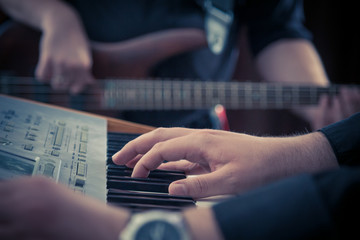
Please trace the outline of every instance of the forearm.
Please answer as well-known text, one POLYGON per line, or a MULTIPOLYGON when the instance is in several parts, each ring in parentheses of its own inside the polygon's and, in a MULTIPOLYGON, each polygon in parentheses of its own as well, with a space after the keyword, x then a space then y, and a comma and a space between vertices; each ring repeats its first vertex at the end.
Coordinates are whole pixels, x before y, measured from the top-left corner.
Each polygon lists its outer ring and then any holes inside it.
MULTIPOLYGON (((312 173, 321 172, 330 169, 337 168, 338 164, 334 153, 326 137, 320 132, 313 133, 300 136, 275 138, 269 137, 259 138, 260 142, 264 143, 254 157, 265 159, 269 166, 260 168, 256 174, 264 174, 263 183, 270 182, 278 179, 303 173, 312 173), (279 173, 274 175, 274 168, 276 168, 279 173)), ((223 239, 222 233, 214 214, 213 209, 209 208, 192 208, 184 211, 184 215, 194 239, 223 239)))
MULTIPOLYGON (((260 73, 264 80, 270 82, 277 82, 289 84, 301 84, 305 85, 328 86, 330 83, 320 58, 312 43, 303 39, 296 39, 292 40, 281 40, 273 43, 263 50, 256 59, 256 63, 260 73)), ((293 109, 294 113, 298 115, 311 123, 312 123, 316 109, 309 107, 305 108, 299 108, 293 109)))
MULTIPOLYGON (((194 240, 207 239, 224 239, 224 234, 228 239, 231 235, 235 239, 240 236, 247 238, 250 235, 255 236, 258 234, 265 236, 269 234, 262 232, 256 233, 258 226, 261 231, 266 231, 267 227, 262 222, 258 221, 262 216, 266 219, 276 222, 283 217, 281 212, 264 210, 274 207, 267 205, 266 194, 259 196, 261 200, 257 200, 252 194, 248 195, 245 191, 242 203, 234 199, 227 208, 227 203, 221 204, 217 207, 213 208, 191 208, 184 211, 184 215, 192 236, 194 240), (246 228, 248 219, 251 223, 256 222, 260 225, 254 225, 252 223, 250 228, 246 228), (249 196, 252 201, 246 201, 249 196), (238 212, 239 207, 242 210, 238 212), (251 215, 255 216, 249 219, 251 215), (237 225, 241 222, 243 225, 237 225), (258 216, 258 220, 254 221, 258 216), (253 213, 250 212, 253 208, 253 213), (262 210, 256 209, 261 208, 262 210)), ((283 173, 283 177, 303 173, 310 173, 324 171, 338 166, 336 158, 330 145, 325 136, 319 132, 293 137, 274 138, 270 137, 260 138, 265 143, 256 157, 261 158, 266 158, 272 162, 271 166, 277 168, 283 173)), ((281 206, 280 201, 287 201, 282 194, 275 193, 274 196, 269 198, 269 202, 276 202, 281 206)), ((284 218, 282 223, 280 220, 278 225, 289 223, 287 226, 294 226, 291 212, 289 219, 284 218)), ((294 198, 302 195, 311 196, 315 195, 313 189, 304 192, 303 194, 299 188, 299 193, 294 198)), ((317 198, 314 203, 304 204, 306 206, 319 206, 320 201, 317 198)), ((317 224, 322 220, 317 219, 307 225, 317 224)), ((286 180, 287 184, 293 185, 292 180, 286 180)), ((315 213, 320 215, 325 214, 322 210, 315 213)), ((263 167, 264 171, 270 170, 268 167, 263 167)), ((293 210, 290 203, 288 210, 293 210)), ((311 210, 303 215, 311 214, 311 210)), ((298 214, 298 211, 292 211, 295 212, 294 216, 298 214)), ((259 172, 255 174, 267 174, 259 172)))
POLYGON ((286 177, 304 173, 314 173, 336 168, 339 166, 336 157, 332 148, 326 137, 320 132, 311 133, 299 136, 275 138, 269 137, 259 139, 264 143, 262 148, 256 153, 255 158, 263 159, 265 160, 260 162, 266 162, 268 167, 260 168, 258 174, 265 176, 262 180, 264 183, 286 177))
POLYGON ((303 39, 289 39, 287 40, 280 40, 271 44, 260 53, 256 59, 256 64, 262 77, 268 82, 295 83, 325 86, 329 84, 329 81, 319 56, 311 42, 303 39))
POLYGON ((29 25, 41 31, 49 30, 56 20, 57 24, 61 22, 64 24, 70 23, 74 26, 71 27, 81 27, 80 21, 74 9, 67 4, 62 1, 56 0, 0 0, 0 5, 4 10, 8 14, 13 18, 19 21, 29 25))

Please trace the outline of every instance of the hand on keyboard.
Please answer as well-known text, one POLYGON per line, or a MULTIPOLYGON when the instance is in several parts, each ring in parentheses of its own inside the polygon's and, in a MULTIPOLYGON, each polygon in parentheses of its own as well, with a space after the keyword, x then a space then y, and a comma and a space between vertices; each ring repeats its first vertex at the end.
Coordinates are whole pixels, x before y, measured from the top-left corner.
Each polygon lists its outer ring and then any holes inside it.
POLYGON ((169 193, 173 195, 185 195, 197 198, 223 194, 231 194, 247 188, 251 185, 257 184, 262 179, 258 179, 252 174, 257 171, 261 173, 261 163, 252 155, 254 151, 242 151, 252 149, 252 143, 258 141, 258 138, 233 133, 225 131, 199 130, 176 128, 164 129, 160 128, 147 134, 145 134, 130 142, 120 151, 113 156, 113 161, 117 164, 125 164, 130 167, 134 167, 132 177, 147 177, 150 171, 158 168, 169 170, 178 170, 183 171, 187 174, 199 174, 195 177, 192 177, 171 183, 169 187, 169 193), (240 161, 247 161, 251 159, 251 163, 244 164, 240 161), (170 161, 166 163, 162 162, 170 161))
POLYGON ((280 178, 300 173, 319 170, 334 166, 326 163, 315 165, 297 154, 301 149, 301 143, 314 141, 319 142, 325 139, 320 133, 313 133, 302 136, 277 138, 269 137, 260 137, 219 130, 201 130, 178 128, 160 128, 145 134, 130 142, 112 157, 115 164, 125 164, 129 167, 134 167, 132 177, 147 177, 150 171, 157 168, 169 170, 180 170, 188 174, 196 174, 196 176, 172 182, 169 187, 169 193, 175 195, 183 195, 190 196, 196 199, 209 196, 239 193, 280 178), (294 142, 300 144, 294 146, 294 142))

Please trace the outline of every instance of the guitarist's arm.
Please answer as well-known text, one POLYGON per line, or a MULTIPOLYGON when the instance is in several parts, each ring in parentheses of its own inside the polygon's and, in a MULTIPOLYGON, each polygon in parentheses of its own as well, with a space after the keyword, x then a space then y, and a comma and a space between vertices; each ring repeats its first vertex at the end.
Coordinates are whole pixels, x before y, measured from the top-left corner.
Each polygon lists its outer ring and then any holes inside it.
POLYGON ((91 74, 92 60, 88 40, 77 12, 70 6, 62 1, 56 0, 0 0, 0 7, 11 17, 16 20, 36 28, 42 32, 42 38, 40 44, 40 55, 38 64, 36 70, 36 77, 40 80, 50 82, 53 88, 60 90, 67 89, 74 93, 78 93, 88 84, 94 81, 91 74))
MULTIPOLYGON (((320 58, 312 43, 303 39, 290 39, 286 40, 280 40, 269 45, 258 55, 256 62, 261 75, 266 81, 273 82, 279 82, 293 84, 300 83, 309 85, 326 86, 330 85, 328 78, 320 58)), ((360 110, 360 94, 357 90, 347 89, 342 89, 339 95, 334 97, 322 96, 317 107, 309 107, 298 109, 294 109, 295 113, 301 116, 310 123, 314 130, 326 125, 340 120, 360 110)))

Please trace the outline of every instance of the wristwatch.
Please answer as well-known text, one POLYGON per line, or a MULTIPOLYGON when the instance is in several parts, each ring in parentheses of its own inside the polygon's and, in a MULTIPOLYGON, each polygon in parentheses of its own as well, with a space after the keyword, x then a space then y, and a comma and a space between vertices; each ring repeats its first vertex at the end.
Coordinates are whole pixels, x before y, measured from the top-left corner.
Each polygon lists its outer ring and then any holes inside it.
POLYGON ((146 212, 133 214, 129 222, 123 231, 119 234, 119 240, 184 240, 190 240, 190 235, 181 213, 177 212, 169 212, 158 210, 152 210, 146 212))

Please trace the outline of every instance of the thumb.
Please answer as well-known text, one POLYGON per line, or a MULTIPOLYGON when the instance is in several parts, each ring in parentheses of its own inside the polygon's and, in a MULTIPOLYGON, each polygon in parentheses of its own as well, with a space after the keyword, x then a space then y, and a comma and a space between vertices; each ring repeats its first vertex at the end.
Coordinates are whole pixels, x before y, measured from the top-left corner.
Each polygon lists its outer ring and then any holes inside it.
POLYGON ((169 191, 170 195, 187 196, 189 196, 195 199, 205 197, 211 196, 217 194, 217 186, 216 181, 212 181, 212 180, 211 176, 214 175, 210 173, 208 174, 207 174, 196 176, 187 177, 186 179, 179 180, 171 183, 169 186, 169 191))

